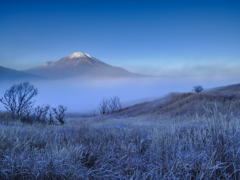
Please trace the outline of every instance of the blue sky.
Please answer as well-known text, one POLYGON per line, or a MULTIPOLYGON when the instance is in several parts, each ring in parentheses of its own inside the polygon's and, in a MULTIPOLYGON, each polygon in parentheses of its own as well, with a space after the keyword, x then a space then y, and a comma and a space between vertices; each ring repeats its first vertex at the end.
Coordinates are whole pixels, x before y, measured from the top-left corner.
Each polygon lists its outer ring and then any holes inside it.
POLYGON ((166 76, 187 76, 191 75, 198 76, 240 76, 240 1, 222 0, 179 0, 145 1, 141 0, 135 1, 116 0, 108 1, 42 1, 15 1, 9 0, 7 1, 0 1, 0 66, 21 70, 36 66, 48 61, 54 61, 78 51, 85 52, 98 59, 113 66, 120 66, 130 71, 144 74, 166 76))

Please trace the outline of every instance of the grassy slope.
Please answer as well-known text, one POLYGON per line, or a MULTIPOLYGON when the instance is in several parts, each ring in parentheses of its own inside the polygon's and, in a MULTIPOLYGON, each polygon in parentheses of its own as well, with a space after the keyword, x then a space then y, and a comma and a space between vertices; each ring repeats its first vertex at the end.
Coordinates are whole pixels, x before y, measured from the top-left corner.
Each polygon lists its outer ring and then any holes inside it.
POLYGON ((205 111, 203 107, 214 102, 220 105, 221 112, 225 112, 229 107, 233 111, 237 111, 240 105, 240 83, 235 85, 228 86, 224 87, 218 89, 220 90, 215 90, 207 92, 197 93, 171 93, 166 96, 162 98, 157 99, 153 101, 145 102, 132 106, 125 108, 119 112, 114 113, 116 116, 125 117, 132 117, 140 115, 152 114, 161 115, 169 115, 173 116, 180 115, 195 115, 196 113, 201 114, 205 111))
POLYGON ((196 94, 192 93, 179 93, 171 94, 162 99, 143 103, 130 107, 118 112, 104 116, 99 116, 75 123, 69 123, 63 126, 29 125, 10 121, 4 113, 0 113, 0 164, 1 168, 0 179, 116 179, 236 179, 240 179, 240 151, 239 136, 240 132, 239 93, 239 84, 222 90, 196 94))

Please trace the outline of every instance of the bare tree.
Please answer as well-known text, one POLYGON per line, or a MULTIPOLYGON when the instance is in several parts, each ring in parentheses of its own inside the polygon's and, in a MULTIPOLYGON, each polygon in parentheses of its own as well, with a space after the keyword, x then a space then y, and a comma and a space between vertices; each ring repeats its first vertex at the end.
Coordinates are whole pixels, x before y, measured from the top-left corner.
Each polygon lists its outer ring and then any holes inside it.
POLYGON ((65 115, 65 113, 64 113, 67 109, 67 107, 62 106, 64 105, 59 105, 57 110, 57 108, 52 108, 52 109, 54 112, 56 116, 55 117, 61 124, 62 125, 65 123, 63 119, 65 115))
POLYGON ((47 116, 48 111, 50 108, 50 106, 49 105, 45 105, 39 106, 39 105, 33 110, 35 111, 35 115, 37 119, 35 120, 40 121, 44 121, 46 118, 46 114, 47 116))
POLYGON ((19 118, 23 115, 28 115, 31 113, 32 107, 35 101, 31 101, 32 98, 38 94, 38 92, 37 88, 36 88, 28 82, 27 81, 16 85, 14 84, 10 89, 6 90, 6 91, 3 98, 0 99, 0 102, 2 102, 7 110, 7 111, 11 113, 11 114, 14 119, 16 114, 18 119, 19 118))
POLYGON ((202 91, 203 91, 203 87, 199 85, 198 86, 194 86, 193 88, 196 93, 198 93, 202 91))
POLYGON ((120 100, 121 99, 117 96, 113 96, 115 97, 110 98, 109 103, 109 107, 111 112, 118 111, 116 110, 121 110, 122 108, 120 100))
POLYGON ((51 107, 49 105, 48 114, 49 118, 46 117, 46 118, 49 122, 49 125, 52 125, 53 123, 53 116, 52 118, 53 115, 51 107))
POLYGON ((103 98, 99 105, 99 110, 101 114, 105 114, 108 113, 108 108, 109 100, 105 98, 103 98))

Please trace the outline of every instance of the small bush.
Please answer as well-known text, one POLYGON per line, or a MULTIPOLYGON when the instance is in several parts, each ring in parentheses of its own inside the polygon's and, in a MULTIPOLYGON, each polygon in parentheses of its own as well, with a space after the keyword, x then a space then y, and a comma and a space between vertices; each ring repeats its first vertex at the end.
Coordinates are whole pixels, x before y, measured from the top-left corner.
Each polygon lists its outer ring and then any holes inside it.
POLYGON ((47 114, 50 107, 49 105, 44 105, 40 106, 38 105, 34 110, 34 115, 36 116, 37 120, 38 121, 42 121, 40 120, 46 119, 47 114))
POLYGON ((62 125, 66 122, 64 120, 65 112, 67 109, 67 107, 62 106, 64 105, 59 105, 57 110, 57 108, 52 108, 52 109, 56 116, 55 117, 61 124, 62 125))
POLYGON ((99 110, 101 114, 107 114, 109 111, 108 107, 109 101, 108 99, 104 98, 103 98, 99 105, 99 110))
POLYGON ((119 110, 123 109, 122 108, 121 101, 120 103, 120 98, 117 96, 113 96, 115 97, 110 98, 109 102, 108 106, 109 104, 109 108, 111 111, 112 112, 119 110))
POLYGON ((35 119, 34 117, 30 116, 22 116, 20 119, 21 122, 24 123, 29 124, 33 124, 33 123, 35 119))
POLYGON ((0 112, 0 123, 4 123, 4 124, 8 122, 9 120, 9 115, 5 112, 0 112))
POLYGON ((122 109, 122 105, 120 101, 120 98, 118 96, 114 96, 108 99, 107 98, 103 98, 99 105, 99 110, 101 114, 106 114, 111 112, 118 111, 122 109))
POLYGON ((47 123, 45 119, 41 118, 37 117, 39 116, 33 115, 25 115, 27 116, 22 116, 20 119, 20 120, 22 123, 31 124, 35 123, 46 124, 47 123))
POLYGON ((203 87, 199 85, 198 86, 194 86, 194 88, 193 86, 194 92, 198 93, 202 91, 203 91, 203 87))

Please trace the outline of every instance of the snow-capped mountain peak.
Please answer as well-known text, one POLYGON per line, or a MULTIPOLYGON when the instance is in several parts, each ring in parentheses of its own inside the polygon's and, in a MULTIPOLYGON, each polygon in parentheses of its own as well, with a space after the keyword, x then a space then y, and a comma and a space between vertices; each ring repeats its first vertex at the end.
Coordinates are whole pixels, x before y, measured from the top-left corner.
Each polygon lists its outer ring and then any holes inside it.
POLYGON ((75 58, 86 57, 86 56, 91 58, 92 57, 88 54, 83 52, 76 52, 66 57, 71 58, 75 58))

